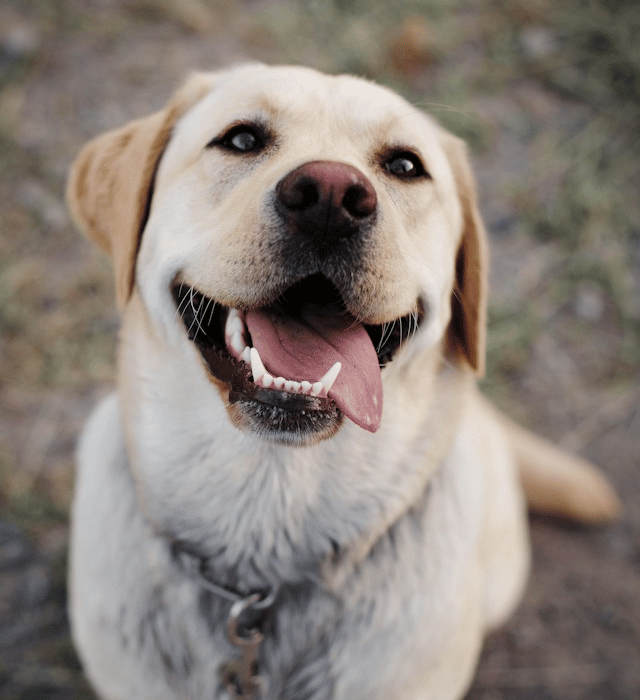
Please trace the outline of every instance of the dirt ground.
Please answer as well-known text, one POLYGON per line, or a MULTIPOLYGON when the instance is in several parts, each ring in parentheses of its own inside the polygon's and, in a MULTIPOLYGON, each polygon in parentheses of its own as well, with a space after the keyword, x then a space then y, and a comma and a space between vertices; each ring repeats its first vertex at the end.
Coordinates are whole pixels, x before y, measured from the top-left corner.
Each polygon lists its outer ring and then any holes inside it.
POLYGON ((65 174, 72 156, 88 137, 158 108, 188 72, 247 59, 309 63, 326 70, 358 72, 393 86, 470 142, 492 246, 492 287, 486 391, 510 415, 602 466, 621 495, 626 510, 618 523, 596 529, 532 515, 533 569, 527 598, 505 629, 489 637, 469 700, 629 700, 640 697, 640 294, 639 166, 640 64, 636 48, 640 13, 633 3, 572 1, 561 11, 551 1, 403 2, 214 0, 9 0, 0 9, 0 697, 7 700, 92 698, 70 642, 65 609, 65 557, 75 438, 92 405, 112 386, 114 338, 117 328, 109 266, 72 228, 63 200, 65 174))

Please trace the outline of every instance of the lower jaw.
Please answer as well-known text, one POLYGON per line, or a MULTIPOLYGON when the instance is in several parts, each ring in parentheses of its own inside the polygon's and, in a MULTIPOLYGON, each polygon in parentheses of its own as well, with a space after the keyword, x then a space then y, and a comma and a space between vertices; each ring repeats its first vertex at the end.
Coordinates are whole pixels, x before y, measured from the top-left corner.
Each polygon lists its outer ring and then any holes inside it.
POLYGON ((227 411, 232 424, 238 428, 273 443, 300 446, 311 445, 333 436, 340 428, 344 420, 344 415, 330 399, 264 388, 256 385, 249 379, 249 369, 223 352, 200 348, 205 370, 209 378, 217 387, 227 406, 227 411))
POLYGON ((340 429, 345 417, 333 403, 325 399, 319 399, 256 387, 251 395, 233 389, 229 390, 228 409, 231 420, 236 426, 272 443, 299 446, 308 446, 332 437, 340 429))

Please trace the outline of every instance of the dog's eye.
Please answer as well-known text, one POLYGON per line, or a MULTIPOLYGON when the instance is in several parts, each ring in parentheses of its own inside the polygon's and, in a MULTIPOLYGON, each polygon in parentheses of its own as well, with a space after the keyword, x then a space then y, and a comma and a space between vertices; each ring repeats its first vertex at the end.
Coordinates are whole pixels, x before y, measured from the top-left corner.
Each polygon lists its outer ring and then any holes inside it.
POLYGON ((257 135, 252 130, 242 127, 234 131, 226 137, 224 145, 235 150, 243 152, 249 152, 258 150, 261 144, 257 135))
POLYGON ((384 160, 384 167, 390 174, 400 179, 410 179, 429 176, 420 158, 414 153, 410 151, 402 151, 393 153, 384 160))
POLYGON ((255 153, 260 151, 264 148, 267 139, 262 131, 253 125, 243 124, 238 124, 230 129, 221 136, 213 139, 208 145, 209 147, 216 146, 220 146, 230 151, 238 153, 255 153))

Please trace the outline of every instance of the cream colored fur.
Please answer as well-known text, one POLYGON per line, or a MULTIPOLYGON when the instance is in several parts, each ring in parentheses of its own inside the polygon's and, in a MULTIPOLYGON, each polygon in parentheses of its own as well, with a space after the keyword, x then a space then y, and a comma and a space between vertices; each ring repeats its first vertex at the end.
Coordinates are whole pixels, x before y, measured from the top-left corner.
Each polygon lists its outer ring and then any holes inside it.
POLYGON ((463 144, 391 91, 352 77, 328 77, 308 69, 251 65, 193 77, 162 112, 95 139, 78 155, 67 192, 78 225, 113 257, 122 320, 117 391, 97 408, 82 436, 73 517, 70 588, 74 638, 90 679, 105 700, 228 698, 217 671, 235 653, 224 635, 224 604, 204 597, 201 585, 175 565, 169 546, 174 540, 191 543, 223 583, 228 578, 244 590, 270 585, 284 592, 275 609, 278 632, 262 648, 263 699, 454 700, 463 696, 471 680, 484 635, 507 618, 524 592, 529 560, 526 513, 517 465, 531 503, 550 511, 598 521, 614 517, 619 503, 599 472, 579 465, 507 421, 476 392, 474 375, 483 371, 486 305, 486 242, 463 144), (383 370, 384 410, 379 430, 371 434, 345 419, 331 436, 298 446, 278 443, 277 433, 256 434, 232 400, 228 384, 211 376, 178 313, 170 289, 177 278, 224 306, 250 308, 268 304, 286 283, 287 265, 272 243, 284 234, 270 200, 276 184, 297 166, 315 160, 344 162, 364 173, 376 190, 379 209, 370 244, 340 291, 351 314, 371 325, 397 319, 420 306, 424 312, 420 327, 383 370), (238 120, 259 120, 273 133, 273 147, 255 156, 231 154, 207 145, 238 120), (379 162, 388 147, 411 149, 424 159, 431 178, 409 182, 392 179, 379 162))

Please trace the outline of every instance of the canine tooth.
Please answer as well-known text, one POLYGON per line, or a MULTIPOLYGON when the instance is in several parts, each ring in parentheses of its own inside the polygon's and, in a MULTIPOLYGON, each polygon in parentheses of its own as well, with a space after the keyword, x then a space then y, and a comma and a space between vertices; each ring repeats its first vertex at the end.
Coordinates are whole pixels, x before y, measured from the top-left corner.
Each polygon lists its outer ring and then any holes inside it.
POLYGON ((229 336, 233 337, 234 333, 238 332, 242 334, 244 330, 244 325, 240 313, 237 309, 231 308, 228 313, 225 325, 225 334, 229 336))
POLYGON ((324 387, 323 383, 320 381, 314 383, 311 387, 310 395, 314 396, 318 396, 320 394, 324 387))
POLYGON ((231 346, 234 351, 240 355, 241 355, 243 351, 246 346, 244 341, 240 332, 234 331, 231 337, 231 346))
POLYGON ((274 380, 274 378, 270 373, 266 372, 265 373, 261 379, 261 383, 262 387, 267 388, 269 388, 272 384, 274 380))
POLYGON ((274 384, 275 388, 280 389, 282 389, 285 383, 285 379, 282 377, 275 377, 274 380, 274 384))
POLYGON ((302 381, 301 384, 301 392, 305 394, 309 394, 310 390, 311 392, 312 385, 310 382, 306 381, 302 381))
POLYGON ((250 349, 248 346, 245 346, 244 349, 241 354, 240 357, 246 364, 250 364, 251 362, 250 349))
POLYGON ((341 369, 341 364, 338 360, 328 371, 320 380, 327 394, 328 394, 332 387, 341 369))
POLYGON ((267 372, 263 364, 258 351, 254 346, 250 350, 250 357, 251 369, 253 377, 255 383, 258 383, 263 376, 267 372))

